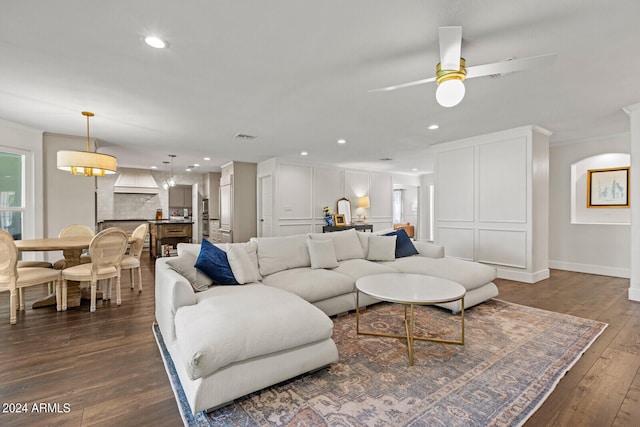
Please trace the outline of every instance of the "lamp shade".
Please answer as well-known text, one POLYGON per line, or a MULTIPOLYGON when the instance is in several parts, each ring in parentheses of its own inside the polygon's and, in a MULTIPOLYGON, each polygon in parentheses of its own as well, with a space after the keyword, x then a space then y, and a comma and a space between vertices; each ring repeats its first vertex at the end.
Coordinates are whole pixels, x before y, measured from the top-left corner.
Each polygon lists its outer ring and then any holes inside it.
POLYGON ((75 175, 96 176, 102 176, 115 173, 117 169, 117 159, 112 156, 93 152, 73 151, 57 151, 57 168, 64 171, 70 172, 75 175))
POLYGON ((370 201, 369 196, 358 197, 358 207, 361 208, 370 208, 370 201))

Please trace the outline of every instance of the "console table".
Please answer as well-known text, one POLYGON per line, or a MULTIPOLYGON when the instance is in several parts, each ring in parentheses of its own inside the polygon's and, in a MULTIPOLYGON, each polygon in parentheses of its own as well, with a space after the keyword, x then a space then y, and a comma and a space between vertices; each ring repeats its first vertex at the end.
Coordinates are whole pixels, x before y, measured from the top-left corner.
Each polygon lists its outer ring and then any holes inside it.
POLYGON ((348 229, 355 229, 358 231, 366 231, 373 232, 373 224, 353 224, 355 225, 339 226, 323 226, 323 233, 350 230, 348 229))

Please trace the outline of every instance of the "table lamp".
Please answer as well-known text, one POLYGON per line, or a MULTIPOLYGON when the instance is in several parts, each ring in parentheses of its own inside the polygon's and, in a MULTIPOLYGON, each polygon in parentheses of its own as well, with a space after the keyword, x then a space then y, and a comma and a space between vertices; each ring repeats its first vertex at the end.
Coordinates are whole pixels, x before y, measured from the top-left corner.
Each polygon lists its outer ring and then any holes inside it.
POLYGON ((370 206, 370 200, 369 196, 358 197, 358 214, 359 220, 362 215, 364 215, 363 221, 365 225, 366 223, 366 209, 371 207, 370 206))

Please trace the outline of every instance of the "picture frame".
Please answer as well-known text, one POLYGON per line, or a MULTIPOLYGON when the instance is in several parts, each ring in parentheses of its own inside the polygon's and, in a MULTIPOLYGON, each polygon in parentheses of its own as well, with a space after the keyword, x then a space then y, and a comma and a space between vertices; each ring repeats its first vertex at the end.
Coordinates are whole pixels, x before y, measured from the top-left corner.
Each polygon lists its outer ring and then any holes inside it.
POLYGON ((629 193, 630 176, 629 173, 630 167, 618 167, 614 168, 592 169, 587 171, 587 208, 630 208, 629 193))
POLYGON ((347 224, 346 219, 344 214, 334 214, 334 222, 335 226, 339 227, 348 225, 347 224))

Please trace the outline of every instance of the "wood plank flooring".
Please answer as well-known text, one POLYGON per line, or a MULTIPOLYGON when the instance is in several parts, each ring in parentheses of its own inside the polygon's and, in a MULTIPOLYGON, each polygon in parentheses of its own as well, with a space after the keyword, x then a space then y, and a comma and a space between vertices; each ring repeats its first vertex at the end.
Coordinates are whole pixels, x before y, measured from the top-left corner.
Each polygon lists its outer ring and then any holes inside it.
MULTIPOLYGON (((132 425, 181 426, 182 422, 151 329, 154 318, 154 286, 153 265, 147 255, 143 255, 143 292, 130 291, 128 275, 123 279, 122 306, 99 302, 96 313, 90 313, 87 300, 80 306, 59 314, 54 307, 30 309, 18 315, 18 325, 9 325, 8 293, 0 293, 0 426, 127 426, 132 425), (16 409, 16 404, 27 405, 25 413, 6 414, 3 410, 16 409)), ((540 308, 606 322, 609 327, 568 373, 526 426, 636 426, 640 417, 640 304, 627 299, 629 280, 553 270, 550 279, 534 284, 497 280, 501 299, 540 308)), ((26 290, 27 302, 46 294, 45 286, 26 290)))

